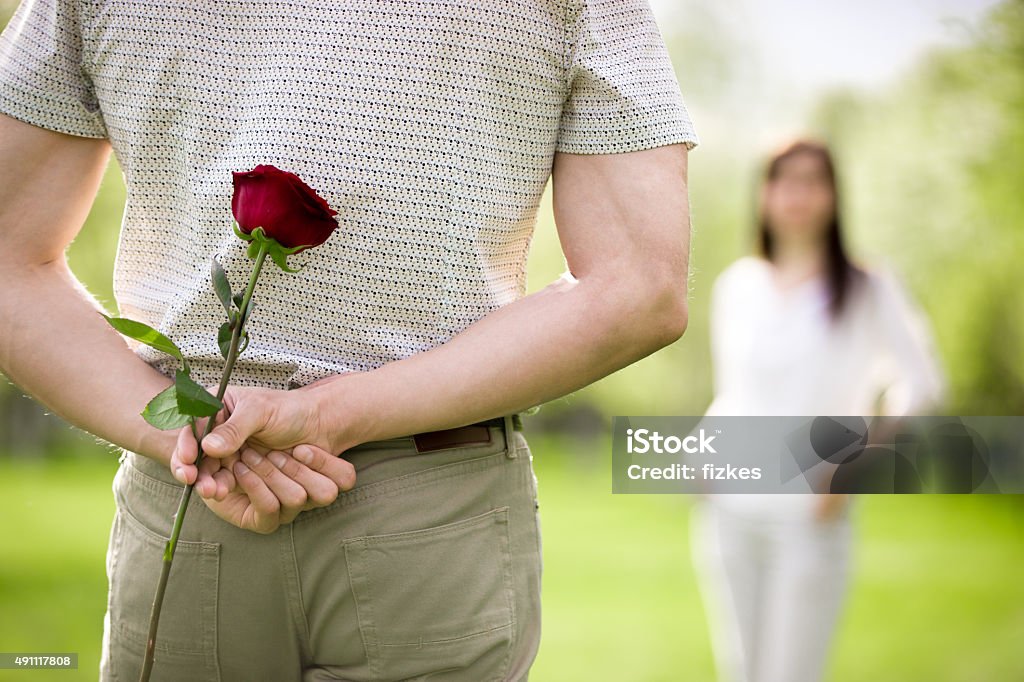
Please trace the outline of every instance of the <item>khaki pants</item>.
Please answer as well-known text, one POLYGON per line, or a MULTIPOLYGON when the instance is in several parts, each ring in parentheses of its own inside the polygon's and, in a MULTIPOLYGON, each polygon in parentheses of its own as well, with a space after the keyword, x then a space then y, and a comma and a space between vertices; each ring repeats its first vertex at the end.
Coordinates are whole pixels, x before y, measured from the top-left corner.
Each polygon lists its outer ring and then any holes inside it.
MULTIPOLYGON (((343 454, 357 470, 356 486, 325 507, 309 510, 269 535, 242 530, 218 518, 193 491, 177 544, 159 622, 152 679, 197 682, 420 680, 482 681, 526 680, 539 646, 542 560, 536 483, 530 450, 521 432, 490 426, 491 442, 418 453, 411 438, 365 443, 343 454)), ((111 530, 106 567, 109 583, 100 674, 101 681, 135 682, 139 676, 164 546, 184 487, 158 462, 125 450, 112 485, 117 507, 111 530)))

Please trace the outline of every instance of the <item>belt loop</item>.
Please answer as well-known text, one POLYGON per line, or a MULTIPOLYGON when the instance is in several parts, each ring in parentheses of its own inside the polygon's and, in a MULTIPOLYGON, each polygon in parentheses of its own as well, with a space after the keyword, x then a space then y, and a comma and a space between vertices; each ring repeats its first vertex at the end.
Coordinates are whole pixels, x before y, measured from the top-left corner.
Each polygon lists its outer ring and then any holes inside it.
POLYGON ((517 457, 516 448, 514 442, 514 425, 512 415, 506 414, 503 418, 503 426, 505 442, 507 453, 507 457, 511 459, 517 457))

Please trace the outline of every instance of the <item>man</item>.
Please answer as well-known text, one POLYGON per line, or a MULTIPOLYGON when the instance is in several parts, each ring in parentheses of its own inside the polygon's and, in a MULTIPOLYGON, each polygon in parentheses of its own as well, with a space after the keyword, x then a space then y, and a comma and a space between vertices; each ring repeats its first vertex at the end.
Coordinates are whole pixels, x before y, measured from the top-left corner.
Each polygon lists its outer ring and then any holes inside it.
POLYGON ((158 633, 154 674, 192 680, 526 679, 539 644, 541 555, 535 479, 517 413, 604 377, 678 339, 686 329, 689 225, 686 183, 687 153, 697 142, 657 25, 645 0, 219 3, 25 0, 0 40, 0 370, 64 419, 123 449, 107 565, 110 599, 104 631, 101 678, 138 676, 159 559, 184 482, 197 482, 175 557, 158 633), (214 338, 219 306, 209 283, 209 261, 215 253, 236 282, 248 274, 243 245, 230 230, 231 174, 265 162, 298 174, 338 211, 339 228, 326 244, 291 257, 300 275, 266 271, 256 291, 251 346, 239 361, 200 468, 191 432, 158 432, 138 416, 143 406, 172 381, 172 359, 118 336, 68 269, 62 252, 83 224, 112 149, 121 164, 128 192, 113 279, 119 314, 156 326, 183 347, 198 382, 214 386, 223 366, 214 338), (551 177, 555 220, 569 272, 542 291, 525 296, 525 261, 543 188, 551 177))

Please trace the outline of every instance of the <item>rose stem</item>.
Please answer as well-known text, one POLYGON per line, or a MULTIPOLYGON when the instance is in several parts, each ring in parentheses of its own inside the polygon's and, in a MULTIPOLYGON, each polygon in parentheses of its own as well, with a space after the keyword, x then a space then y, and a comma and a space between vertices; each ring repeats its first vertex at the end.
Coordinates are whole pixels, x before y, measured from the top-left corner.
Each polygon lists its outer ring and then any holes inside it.
MULTIPOLYGON (((185 513, 194 485, 194 483, 185 486, 176 514, 171 536, 165 546, 162 568, 151 613, 146 653, 139 682, 148 682, 153 664, 157 629, 163 599, 174 553, 185 513)), ((238 312, 238 323, 233 329, 227 358, 218 389, 217 396, 218 400, 222 400, 237 358, 242 328, 246 320, 246 313, 261 268, 267 254, 268 242, 261 240, 260 246, 252 273, 238 312)), ((197 451, 196 467, 201 462, 203 455, 201 442, 202 438, 197 438, 197 451)), ((211 432, 214 422, 215 415, 207 420, 203 438, 211 432)), ((195 435, 195 418, 190 422, 195 435)))

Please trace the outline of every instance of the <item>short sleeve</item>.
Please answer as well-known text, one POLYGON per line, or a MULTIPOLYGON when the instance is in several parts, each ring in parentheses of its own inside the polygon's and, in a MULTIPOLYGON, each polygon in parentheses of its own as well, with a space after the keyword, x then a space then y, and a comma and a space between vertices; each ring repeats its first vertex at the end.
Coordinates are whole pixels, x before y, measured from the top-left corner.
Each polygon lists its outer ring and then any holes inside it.
POLYGON ((71 0, 22 0, 10 21, 0 35, 0 112, 37 126, 72 135, 95 138, 107 138, 107 131, 90 81, 82 66, 82 39, 79 19, 78 2, 71 0))
POLYGON ((648 0, 570 0, 566 21, 566 66, 568 95, 563 107, 555 151, 578 154, 599 154, 629 152, 682 142, 691 150, 699 141, 686 108, 668 51, 648 0))

